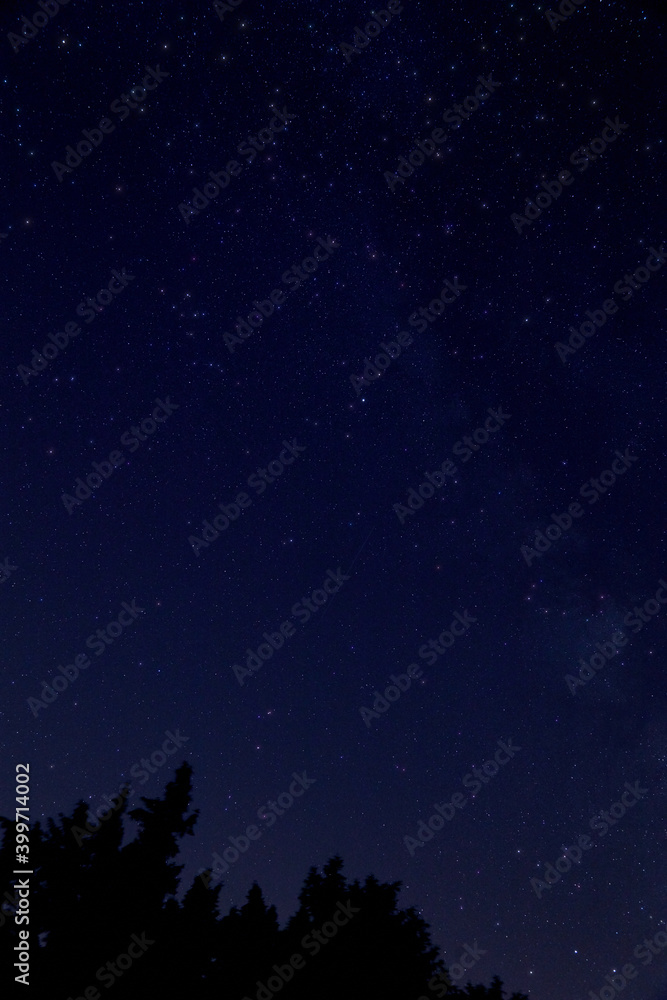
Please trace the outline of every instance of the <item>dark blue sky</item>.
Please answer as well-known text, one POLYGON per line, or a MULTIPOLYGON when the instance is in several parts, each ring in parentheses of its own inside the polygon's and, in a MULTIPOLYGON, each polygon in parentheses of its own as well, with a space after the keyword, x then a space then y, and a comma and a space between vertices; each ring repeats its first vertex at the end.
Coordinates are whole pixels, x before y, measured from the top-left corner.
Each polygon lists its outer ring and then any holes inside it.
POLYGON ((12 810, 14 763, 31 764, 33 820, 69 811, 81 797, 95 809, 129 779, 134 795, 158 795, 182 758, 192 762, 199 823, 183 854, 186 882, 255 823, 263 833, 225 874, 220 908, 241 903, 255 878, 286 921, 308 867, 341 853, 348 877, 403 880, 402 904, 419 907, 446 962, 457 963, 467 943, 485 951, 470 976, 487 983, 494 973, 537 1000, 584 999, 627 961, 638 966, 625 1000, 665 998, 666 955, 642 965, 632 951, 665 924, 665 612, 655 595, 667 573, 664 518, 665 215, 662 183, 664 12, 590 0, 551 26, 542 4, 406 3, 362 49, 340 49, 371 19, 372 7, 244 0, 233 12, 169 1, 158 5, 66 5, 24 45, 7 38, 38 5, 12 4, 2 14, 4 119, 0 255, 3 259, 2 518, 0 609, 3 657, 1 814, 12 810), (559 881, 541 891, 530 884, 588 834, 592 842, 559 881), (28 702, 79 656, 79 673, 46 709, 28 702), (458 810, 422 847, 407 846, 436 810, 457 796, 458 810), (261 809, 295 787, 295 772, 313 782, 281 815, 261 809), (268 639, 279 647, 251 675, 237 669, 268 639), (601 835, 598 817, 626 793, 625 813, 601 835), (499 767, 472 775, 497 753, 501 740, 520 749, 499 767), (411 680, 394 702, 381 701, 393 673, 411 680), (627 640, 608 660, 602 651, 620 631, 627 640), (160 766, 147 777, 140 760, 154 755, 160 766), (175 734, 182 745, 167 757, 161 746, 175 734), (626 784, 646 790, 631 804, 626 784))

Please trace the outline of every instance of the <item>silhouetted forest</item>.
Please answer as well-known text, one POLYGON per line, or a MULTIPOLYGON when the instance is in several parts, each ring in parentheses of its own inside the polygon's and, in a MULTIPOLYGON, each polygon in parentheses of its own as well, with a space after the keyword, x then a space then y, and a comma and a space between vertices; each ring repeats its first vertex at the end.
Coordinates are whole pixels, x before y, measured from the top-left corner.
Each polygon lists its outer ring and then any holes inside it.
MULTIPOLYGON (((268 907, 256 882, 249 890, 246 903, 220 916, 217 902, 221 886, 208 872, 196 877, 179 904, 177 898, 183 866, 175 863, 182 837, 193 834, 199 811, 190 809, 192 768, 186 762, 177 769, 162 798, 142 798, 143 806, 128 811, 126 800, 89 835, 84 836, 89 807, 81 801, 70 814, 30 828, 30 848, 30 988, 15 983, 19 926, 15 922, 14 887, 16 862, 15 822, 0 817, 3 833, 0 861, 4 894, 0 920, 1 991, 12 983, 12 995, 51 1000, 96 1000, 113 987, 113 1000, 168 996, 185 1000, 269 1000, 278 995, 287 1000, 429 1000, 447 995, 482 1000, 504 1000, 503 984, 496 977, 490 986, 454 987, 430 939, 429 927, 412 908, 399 910, 397 900, 401 882, 380 884, 374 876, 348 883, 342 872, 342 858, 330 858, 321 872, 311 866, 299 895, 297 911, 281 930, 274 905, 268 907), (125 813, 139 825, 135 838, 123 846, 125 813)), ((523 994, 514 993, 510 1000, 528 1000, 523 994)))

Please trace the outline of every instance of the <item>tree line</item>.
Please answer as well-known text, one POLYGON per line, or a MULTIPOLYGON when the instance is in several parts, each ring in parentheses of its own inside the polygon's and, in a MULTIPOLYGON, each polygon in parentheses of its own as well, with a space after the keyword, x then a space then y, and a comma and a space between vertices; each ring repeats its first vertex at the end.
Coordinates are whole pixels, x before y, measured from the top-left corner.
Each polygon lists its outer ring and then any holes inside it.
MULTIPOLYGON (((275 907, 267 904, 257 883, 249 889, 245 904, 222 915, 217 904, 221 888, 210 869, 196 877, 179 902, 182 866, 175 862, 184 836, 193 836, 199 810, 192 810, 192 767, 183 762, 161 798, 141 798, 143 806, 128 810, 127 798, 90 833, 87 804, 81 800, 70 813, 30 828, 30 886, 29 923, 30 997, 34 1000, 100 1000, 113 987, 113 1000, 166 996, 195 1000, 303 1000, 436 1000, 446 995, 475 1000, 504 1000, 503 984, 496 976, 490 985, 454 986, 430 937, 429 926, 413 908, 399 908, 400 882, 381 883, 372 875, 350 883, 342 873, 343 859, 334 855, 321 869, 310 867, 299 894, 297 910, 281 929, 275 907), (138 824, 135 838, 125 844, 124 815, 138 824)), ((0 911, 0 961, 3 985, 12 983, 19 997, 17 961, 22 945, 15 917, 20 910, 15 888, 16 850, 15 821, 1 817, 0 871, 5 890, 0 911)), ((509 1000, 529 1000, 525 995, 514 992, 509 1000)))

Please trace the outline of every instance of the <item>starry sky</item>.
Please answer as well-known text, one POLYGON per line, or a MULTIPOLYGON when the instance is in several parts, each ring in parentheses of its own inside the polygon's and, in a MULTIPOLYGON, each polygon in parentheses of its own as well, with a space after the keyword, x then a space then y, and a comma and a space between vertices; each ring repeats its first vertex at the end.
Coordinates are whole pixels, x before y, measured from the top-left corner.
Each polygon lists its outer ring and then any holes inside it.
POLYGON ((182 855, 187 883, 255 822, 263 834, 225 873, 220 908, 240 905, 255 878, 286 922, 308 867, 341 853, 348 877, 402 880, 401 904, 419 908, 446 963, 457 963, 466 943, 483 950, 470 978, 487 983, 494 974, 537 1000, 584 999, 627 961, 638 967, 625 999, 667 997, 667 952, 642 965, 632 951, 665 924, 665 643, 667 612, 656 596, 667 573, 662 493, 665 469, 665 210, 661 192, 665 14, 656 6, 592 0, 548 9, 535 3, 397 2, 364 34, 374 9, 359 3, 286 2, 67 4, 25 39, 20 18, 40 10, 24 0, 3 7, 1 269, 4 323, 1 406, 2 815, 12 811, 14 763, 31 763, 33 821, 69 811, 82 798, 95 809, 128 780, 131 808, 160 793, 182 759, 192 763, 198 824, 182 855), (536 881, 584 834, 591 843, 553 885, 536 881), (459 810, 429 840, 423 824, 458 793, 459 810), (305 773, 311 785, 281 812, 264 809, 305 773), (469 777, 497 754, 500 740, 517 749, 483 780, 469 777), (609 825, 598 818, 625 794, 624 815, 609 825))

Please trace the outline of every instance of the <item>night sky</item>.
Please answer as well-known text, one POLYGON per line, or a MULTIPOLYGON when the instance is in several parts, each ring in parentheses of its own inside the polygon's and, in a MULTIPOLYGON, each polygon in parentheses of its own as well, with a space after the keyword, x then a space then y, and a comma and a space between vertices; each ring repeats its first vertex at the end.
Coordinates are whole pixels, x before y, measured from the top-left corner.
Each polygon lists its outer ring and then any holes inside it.
POLYGON ((632 951, 667 921, 665 667, 667 550, 664 511, 667 221, 662 194, 665 14, 655 6, 588 0, 547 9, 532 3, 397 2, 353 44, 375 10, 360 3, 175 3, 66 4, 26 40, 20 19, 41 9, 24 0, 3 8, 1 245, 3 304, 1 549, 3 816, 14 810, 14 764, 30 762, 32 821, 70 811, 81 797, 95 809, 129 780, 131 808, 162 791, 183 759, 194 767, 195 837, 184 842, 184 886, 255 822, 263 834, 224 874, 220 908, 241 905, 254 879, 286 922, 308 867, 342 854, 346 876, 403 882, 400 904, 419 908, 447 965, 458 962, 466 944, 484 951, 469 977, 488 983, 494 974, 537 1000, 585 999, 628 961, 638 969, 625 1000, 667 997, 667 949, 642 965, 632 951), (549 886, 544 873, 587 835, 580 859, 549 886), (72 679, 48 705, 40 693, 69 667, 72 679), (308 788, 284 810, 277 802, 303 773, 308 788))

